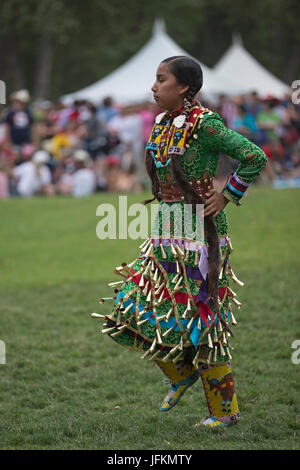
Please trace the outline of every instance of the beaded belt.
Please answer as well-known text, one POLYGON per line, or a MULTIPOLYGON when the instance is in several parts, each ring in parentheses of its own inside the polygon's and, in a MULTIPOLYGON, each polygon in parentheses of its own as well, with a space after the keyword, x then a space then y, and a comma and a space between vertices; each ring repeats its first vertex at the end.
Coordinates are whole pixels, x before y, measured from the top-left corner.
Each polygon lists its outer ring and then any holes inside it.
MULTIPOLYGON (((183 201, 184 197, 176 184, 177 183, 165 183, 161 182, 160 184, 161 188, 160 193, 162 201, 167 202, 174 202, 183 201)), ((205 199, 205 195, 209 190, 213 189, 213 177, 207 177, 198 180, 194 180, 189 182, 197 194, 205 199)))

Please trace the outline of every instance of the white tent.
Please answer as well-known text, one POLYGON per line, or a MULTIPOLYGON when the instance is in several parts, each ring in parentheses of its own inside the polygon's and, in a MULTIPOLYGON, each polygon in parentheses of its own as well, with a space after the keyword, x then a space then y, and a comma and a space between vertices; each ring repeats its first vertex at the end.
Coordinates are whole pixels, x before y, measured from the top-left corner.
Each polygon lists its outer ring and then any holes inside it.
MULTIPOLYGON (((105 97, 110 96, 116 101, 122 104, 142 101, 143 100, 152 100, 152 96, 151 87, 155 79, 156 70, 160 62, 165 58, 176 55, 190 55, 177 45, 166 33, 163 20, 156 20, 154 25, 152 37, 132 58, 113 72, 104 78, 81 90, 74 93, 62 96, 62 101, 64 102, 76 99, 86 99, 98 103, 105 97)), ((220 93, 235 94, 241 91, 231 78, 224 78, 201 63, 200 62, 203 71, 204 83, 202 90, 204 93, 211 94, 220 93)))
POLYGON ((245 93, 256 91, 259 95, 264 96, 270 94, 279 97, 283 96, 287 92, 291 91, 287 85, 273 75, 258 62, 243 46, 241 38, 239 35, 234 35, 232 44, 212 70, 228 78, 233 77, 239 82, 245 93))

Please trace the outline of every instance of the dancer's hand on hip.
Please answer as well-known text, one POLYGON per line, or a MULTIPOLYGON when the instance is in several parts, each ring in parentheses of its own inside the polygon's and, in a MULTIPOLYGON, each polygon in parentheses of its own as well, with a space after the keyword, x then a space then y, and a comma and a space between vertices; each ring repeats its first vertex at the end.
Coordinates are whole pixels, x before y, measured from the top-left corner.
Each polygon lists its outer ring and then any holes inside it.
POLYGON ((216 189, 212 189, 206 193, 207 198, 205 201, 204 206, 204 217, 209 215, 213 215, 213 217, 216 217, 225 207, 229 201, 223 194, 216 191, 216 189))

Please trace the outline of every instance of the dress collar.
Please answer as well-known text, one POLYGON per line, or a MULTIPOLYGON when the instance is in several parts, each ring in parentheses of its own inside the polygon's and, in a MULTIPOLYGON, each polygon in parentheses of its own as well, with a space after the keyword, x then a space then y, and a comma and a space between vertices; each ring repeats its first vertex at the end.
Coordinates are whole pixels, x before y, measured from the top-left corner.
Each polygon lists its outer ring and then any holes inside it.
MULTIPOLYGON (((176 109, 172 111, 169 111, 163 112, 158 115, 157 115, 155 120, 156 124, 160 124, 163 119, 171 120, 172 121, 177 117, 181 115, 182 115, 184 109, 183 105, 182 107, 176 109)), ((196 100, 195 99, 192 103, 191 107, 196 106, 201 106, 201 104, 196 100)))

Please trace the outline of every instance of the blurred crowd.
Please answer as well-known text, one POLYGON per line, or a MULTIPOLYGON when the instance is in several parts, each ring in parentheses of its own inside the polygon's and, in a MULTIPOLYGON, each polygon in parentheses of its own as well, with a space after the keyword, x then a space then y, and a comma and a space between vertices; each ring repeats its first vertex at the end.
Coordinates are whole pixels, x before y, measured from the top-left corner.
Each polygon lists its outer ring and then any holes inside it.
MULTIPOLYGON (((87 101, 79 100, 65 104, 46 101, 31 103, 28 90, 18 90, 11 95, 9 106, 2 109, 0 116, 0 198, 17 197, 29 197, 39 193, 50 196, 58 195, 85 196, 98 191, 125 192, 139 192, 149 187, 144 165, 144 148, 149 136, 156 116, 161 110, 153 103, 148 102, 122 107, 114 103, 110 97, 105 98, 102 103, 97 106, 87 101)), ((261 98, 254 92, 250 94, 231 98, 224 96, 209 100, 202 96, 198 97, 202 104, 219 113, 228 127, 244 135, 263 149, 268 158, 268 163, 259 178, 271 183, 277 179, 300 178, 300 106, 293 105, 288 94, 280 100, 272 96, 261 98)), ((239 164, 224 156, 221 160, 218 177, 221 179, 239 164)))

